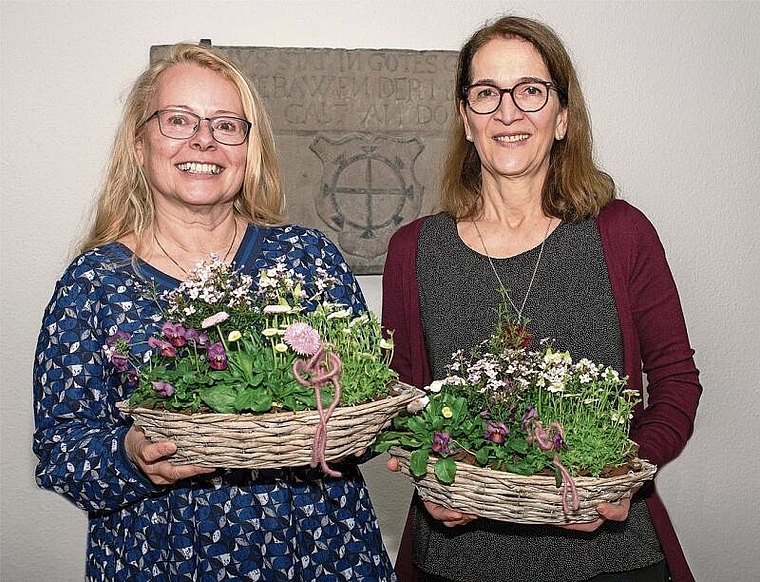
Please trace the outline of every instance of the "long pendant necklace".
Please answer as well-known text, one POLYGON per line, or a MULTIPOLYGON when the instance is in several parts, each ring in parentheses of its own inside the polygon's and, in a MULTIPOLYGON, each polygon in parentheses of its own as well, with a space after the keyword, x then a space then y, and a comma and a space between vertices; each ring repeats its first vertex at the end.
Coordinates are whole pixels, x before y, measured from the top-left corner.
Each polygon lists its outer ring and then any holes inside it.
POLYGON ((517 315, 518 322, 522 322, 522 315, 533 285, 542 256, 546 240, 548 236, 553 219, 554 218, 550 218, 543 239, 541 243, 537 260, 533 270, 532 275, 525 295, 519 310, 516 306, 503 283, 501 278, 494 264, 491 256, 487 248, 482 235, 476 221, 473 221, 473 225, 480 240, 482 247, 502 292, 506 297, 517 315))
MULTIPOLYGON (((163 246, 157 237, 154 229, 153 236, 156 243, 165 256, 181 271, 186 275, 188 275, 188 271, 179 264, 167 251, 163 246)), ((230 243, 229 247, 223 258, 223 262, 226 262, 231 252, 237 237, 238 228, 237 224, 237 220, 234 220, 234 227, 233 236, 230 243)))

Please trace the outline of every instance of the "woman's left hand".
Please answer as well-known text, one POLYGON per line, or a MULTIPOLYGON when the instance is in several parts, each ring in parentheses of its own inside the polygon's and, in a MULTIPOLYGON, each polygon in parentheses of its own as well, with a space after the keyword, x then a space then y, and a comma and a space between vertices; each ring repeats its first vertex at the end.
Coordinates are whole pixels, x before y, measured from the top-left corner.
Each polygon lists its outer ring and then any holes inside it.
POLYGON ((629 514, 631 499, 631 494, 628 494, 616 502, 612 503, 603 502, 598 505, 596 509, 600 516, 597 520, 587 523, 570 524, 559 526, 565 529, 584 532, 595 532, 606 520, 615 521, 625 521, 629 514))

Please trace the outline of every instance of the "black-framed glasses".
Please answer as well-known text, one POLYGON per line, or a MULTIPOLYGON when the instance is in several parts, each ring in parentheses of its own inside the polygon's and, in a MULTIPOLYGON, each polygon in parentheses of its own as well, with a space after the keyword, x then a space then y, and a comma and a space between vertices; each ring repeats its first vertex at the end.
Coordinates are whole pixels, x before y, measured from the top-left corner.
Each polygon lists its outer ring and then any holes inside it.
POLYGON ((463 97, 472 111, 478 114, 490 114, 494 112, 500 107, 504 94, 508 93, 516 107, 522 111, 528 113, 540 111, 547 104, 550 90, 554 89, 561 96, 565 95, 563 91, 552 82, 539 80, 533 80, 518 83, 510 88, 501 88, 488 83, 479 83, 463 88, 463 97))
POLYGON ((196 134, 202 121, 208 121, 211 134, 215 141, 223 145, 236 146, 245 142, 252 124, 247 120, 232 116, 203 117, 188 111, 176 109, 161 109, 155 111, 144 121, 143 125, 155 117, 158 121, 160 133, 170 139, 188 139, 196 134))

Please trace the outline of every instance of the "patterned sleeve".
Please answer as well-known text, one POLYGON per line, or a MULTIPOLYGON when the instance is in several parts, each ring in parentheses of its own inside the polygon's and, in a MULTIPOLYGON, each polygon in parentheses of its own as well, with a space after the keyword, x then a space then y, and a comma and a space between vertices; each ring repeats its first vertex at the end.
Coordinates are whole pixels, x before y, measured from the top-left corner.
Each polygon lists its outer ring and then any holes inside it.
POLYGON ((36 475, 38 486, 61 493, 81 508, 93 512, 114 510, 143 498, 157 489, 137 468, 124 454, 123 439, 129 427, 126 420, 115 407, 116 401, 125 397, 120 373, 104 358, 103 348, 107 334, 108 309, 102 309, 110 300, 130 304, 124 293, 123 281, 108 282, 85 255, 72 264, 59 282, 44 314, 35 357, 33 375, 35 429, 33 449, 39 460, 36 475))
POLYGON ((348 306, 352 307, 355 312, 360 312, 367 309, 366 302, 357 280, 350 267, 335 244, 323 234, 317 231, 315 235, 322 239, 323 243, 325 267, 330 275, 339 280, 340 284, 331 290, 331 295, 338 301, 348 306))

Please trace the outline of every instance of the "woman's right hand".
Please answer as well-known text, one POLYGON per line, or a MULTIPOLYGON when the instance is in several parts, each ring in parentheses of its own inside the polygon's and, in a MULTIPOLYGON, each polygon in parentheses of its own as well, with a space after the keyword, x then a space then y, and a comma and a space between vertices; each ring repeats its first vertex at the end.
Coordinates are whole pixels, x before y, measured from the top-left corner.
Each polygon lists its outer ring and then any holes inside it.
POLYGON ((442 506, 429 501, 423 501, 424 505, 429 514, 438 521, 442 522, 444 526, 449 527, 461 526, 477 519, 476 515, 464 513, 448 509, 442 506))
POLYGON ((127 432, 124 442, 126 454, 148 478, 152 482, 157 485, 171 485, 177 481, 201 474, 214 473, 214 468, 191 465, 174 465, 166 459, 177 451, 176 445, 169 441, 164 441, 153 443, 147 438, 142 430, 133 425, 127 432))
MULTIPOLYGON (((477 515, 464 513, 448 509, 438 504, 428 501, 424 501, 424 505, 428 513, 435 519, 441 522, 445 527, 452 527, 464 525, 477 519, 477 515)), ((390 457, 387 463, 388 470, 397 473, 400 469, 398 461, 395 457, 390 457)))

